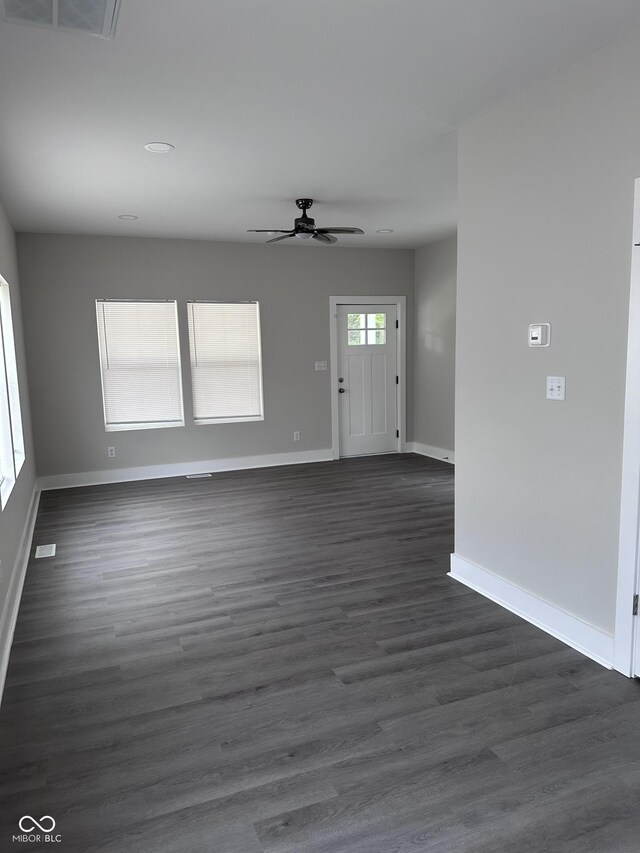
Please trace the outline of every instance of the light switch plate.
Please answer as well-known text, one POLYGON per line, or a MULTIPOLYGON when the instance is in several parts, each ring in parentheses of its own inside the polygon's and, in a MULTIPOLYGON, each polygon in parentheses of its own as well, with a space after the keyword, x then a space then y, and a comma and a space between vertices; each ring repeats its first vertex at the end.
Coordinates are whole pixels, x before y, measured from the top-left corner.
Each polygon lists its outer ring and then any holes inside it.
POLYGON ((327 361, 316 361, 315 364, 315 368, 314 366, 315 371, 326 371, 327 369, 327 361))
POLYGON ((550 400, 563 401, 565 400, 565 376, 547 376, 546 393, 546 399, 550 400))

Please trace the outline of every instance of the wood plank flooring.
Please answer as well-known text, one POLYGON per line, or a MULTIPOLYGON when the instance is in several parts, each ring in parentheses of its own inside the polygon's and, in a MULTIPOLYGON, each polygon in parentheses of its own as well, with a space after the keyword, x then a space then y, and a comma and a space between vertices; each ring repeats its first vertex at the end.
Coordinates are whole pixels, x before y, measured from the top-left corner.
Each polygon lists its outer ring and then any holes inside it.
POLYGON ((640 850, 640 691, 638 683, 604 669, 446 577, 453 524, 453 473, 449 465, 413 456, 382 457, 222 474, 206 480, 176 479, 44 493, 33 545, 57 542, 56 557, 30 562, 0 716, 2 736, 0 850, 57 850, 81 853, 416 853, 420 852, 621 853, 640 850), (62 841, 55 845, 11 842, 21 816, 54 816, 62 841))

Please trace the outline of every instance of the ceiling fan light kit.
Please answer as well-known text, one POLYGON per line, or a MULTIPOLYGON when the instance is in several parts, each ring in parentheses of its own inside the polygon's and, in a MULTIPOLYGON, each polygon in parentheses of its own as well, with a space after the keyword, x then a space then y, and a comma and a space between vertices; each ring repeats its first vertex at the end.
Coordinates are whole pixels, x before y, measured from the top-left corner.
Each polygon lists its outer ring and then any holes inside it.
POLYGON ((277 242, 294 237, 298 239, 314 240, 315 242, 327 245, 338 242, 334 234, 348 234, 357 235, 364 234, 364 230, 353 227, 343 227, 321 228, 316 227, 315 220, 307 215, 307 211, 313 204, 313 199, 305 198, 296 199, 296 206, 304 212, 294 220, 294 228, 288 231, 279 229, 249 229, 247 233, 264 233, 268 235, 281 234, 265 242, 270 243, 277 242))

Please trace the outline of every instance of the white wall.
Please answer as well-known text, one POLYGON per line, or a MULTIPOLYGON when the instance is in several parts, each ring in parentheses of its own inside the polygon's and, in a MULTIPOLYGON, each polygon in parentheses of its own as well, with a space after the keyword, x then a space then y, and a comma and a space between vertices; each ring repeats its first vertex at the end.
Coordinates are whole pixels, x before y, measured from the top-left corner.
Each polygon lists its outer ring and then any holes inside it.
POLYGON ((22 411, 26 456, 26 460, 5 508, 0 514, 0 559, 2 566, 0 577, 0 612, 3 618, 0 627, 0 652, 5 652, 7 622, 12 616, 7 611, 10 593, 15 594, 18 572, 21 567, 22 557, 19 550, 33 494, 35 482, 35 465, 32 440, 28 390, 25 364, 20 293, 16 256, 14 231, 0 203, 0 274, 8 282, 10 289, 22 411))
POLYGON ((457 243, 456 236, 430 244, 416 251, 415 256, 414 389, 414 440, 417 444, 444 451, 452 457, 454 449, 455 399, 455 343, 456 309, 457 243))
MULTIPOLYGON (((331 448, 330 373, 314 371, 314 361, 329 359, 329 296, 347 294, 407 295, 409 316, 413 308, 414 266, 412 251, 308 246, 264 246, 196 241, 21 234, 18 241, 24 296, 24 311, 38 469, 41 476, 331 448), (103 421, 95 319, 95 298, 255 299, 260 300, 263 344, 265 420, 261 422, 209 425, 167 429, 106 433, 103 421), (116 446, 116 459, 107 459, 107 445, 116 446), (293 430, 301 430, 301 441, 293 443, 293 430)), ((188 364, 188 339, 185 326, 186 313, 181 303, 183 363, 188 364)), ((412 387, 412 328, 408 329, 408 388, 412 387)), ((407 422, 412 423, 412 403, 409 399, 407 422)))
POLYGON ((456 408, 456 553, 610 635, 614 628, 623 415, 634 179, 640 176, 640 112, 637 108, 637 85, 640 78, 640 32, 634 31, 464 128, 459 133, 459 197, 456 408), (550 349, 529 349, 526 344, 527 324, 544 320, 553 324, 550 349), (545 376, 566 375, 566 402, 545 401, 545 376))

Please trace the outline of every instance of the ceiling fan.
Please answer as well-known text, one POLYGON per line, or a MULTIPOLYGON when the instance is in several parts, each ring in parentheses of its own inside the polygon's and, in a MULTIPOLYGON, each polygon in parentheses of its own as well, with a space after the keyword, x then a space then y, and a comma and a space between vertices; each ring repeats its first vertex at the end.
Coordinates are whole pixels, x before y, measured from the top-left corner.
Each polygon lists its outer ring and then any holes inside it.
POLYGON ((307 210, 313 205, 313 199, 301 198, 296 200, 296 206, 304 212, 294 220, 294 229, 287 231, 276 229, 249 229, 247 233, 283 234, 265 242, 271 243, 294 237, 301 239, 312 239, 320 243, 327 244, 336 243, 337 239, 333 234, 365 234, 360 228, 348 227, 316 228, 314 219, 307 216, 307 210))

